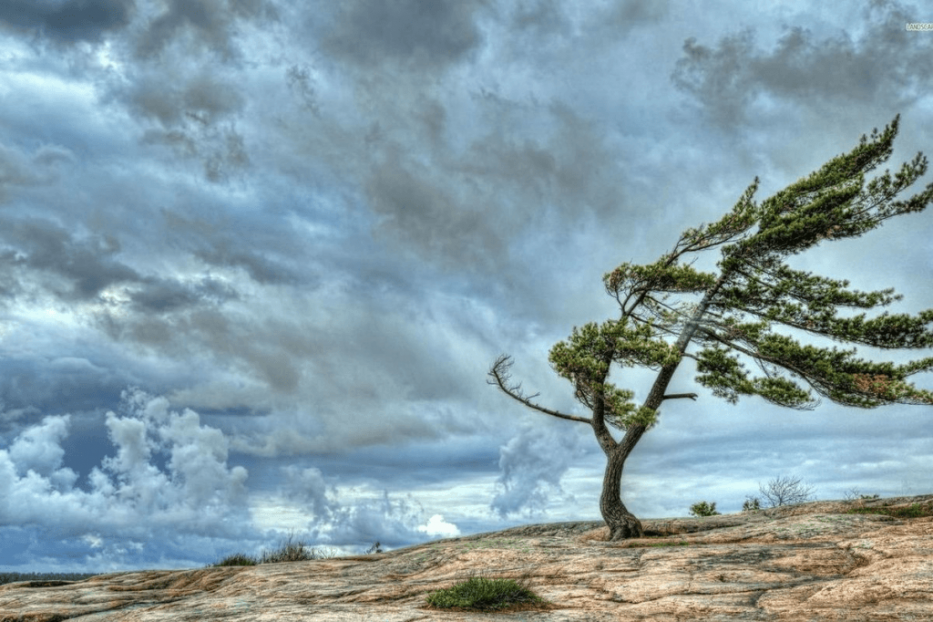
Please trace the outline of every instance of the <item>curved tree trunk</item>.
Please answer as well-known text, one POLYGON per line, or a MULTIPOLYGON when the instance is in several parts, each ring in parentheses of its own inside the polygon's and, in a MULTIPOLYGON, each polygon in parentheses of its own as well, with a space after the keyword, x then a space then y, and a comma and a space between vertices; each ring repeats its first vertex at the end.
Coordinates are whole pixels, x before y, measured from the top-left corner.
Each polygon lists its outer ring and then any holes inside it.
POLYGON ((628 454, 623 445, 621 445, 607 455, 608 461, 605 473, 600 501, 600 508, 602 516, 610 530, 609 541, 615 541, 644 536, 644 530, 640 521, 626 509, 621 499, 621 479, 623 467, 628 454))

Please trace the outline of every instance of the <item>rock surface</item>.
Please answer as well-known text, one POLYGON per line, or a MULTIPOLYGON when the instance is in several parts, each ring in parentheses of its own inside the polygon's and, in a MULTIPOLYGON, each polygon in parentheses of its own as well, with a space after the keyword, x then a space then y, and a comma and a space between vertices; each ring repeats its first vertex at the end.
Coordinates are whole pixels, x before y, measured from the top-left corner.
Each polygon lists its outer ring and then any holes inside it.
POLYGON ((899 518, 876 514, 846 514, 852 507, 904 507, 917 503, 933 510, 933 495, 849 502, 821 502, 701 519, 643 520, 649 538, 606 543, 608 529, 599 522, 559 523, 519 527, 495 533, 448 539, 374 555, 240 567, 209 568, 185 571, 147 571, 102 575, 80 582, 25 582, 0 585, 0 622, 74 622, 333 621, 375 622, 527 620, 569 621, 670 620, 933 620, 933 517, 899 518), (553 604, 545 609, 490 613, 429 609, 425 598, 432 591, 453 586, 474 575, 495 578, 526 578, 526 586, 553 604))

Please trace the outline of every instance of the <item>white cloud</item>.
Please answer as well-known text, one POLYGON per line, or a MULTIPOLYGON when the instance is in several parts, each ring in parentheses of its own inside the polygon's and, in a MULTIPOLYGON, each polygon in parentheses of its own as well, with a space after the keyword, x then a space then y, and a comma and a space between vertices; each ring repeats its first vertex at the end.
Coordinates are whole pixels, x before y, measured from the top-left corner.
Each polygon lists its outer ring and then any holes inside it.
POLYGON ((69 531, 95 529, 111 532, 115 528, 129 525, 173 525, 182 530, 201 531, 231 511, 245 491, 247 469, 227 466, 226 440, 220 431, 200 424, 198 415, 189 410, 179 414, 168 411, 166 400, 130 390, 126 395, 127 415, 121 418, 109 411, 105 417, 109 435, 117 451, 103 460, 100 468, 94 467, 89 476, 92 491, 86 492, 75 486, 77 475, 71 468, 60 468, 64 454, 61 444, 68 434, 69 416, 45 417, 40 425, 28 428, 16 437, 9 450, 0 450, 0 467, 3 471, 3 498, 7 502, 0 506, 0 525, 39 520, 46 525, 69 531), (165 472, 152 462, 155 452, 167 452, 170 456, 165 472), (181 518, 187 521, 183 526, 176 523, 181 518))
POLYGON ((456 537, 461 534, 456 525, 445 521, 443 515, 435 514, 430 517, 427 524, 418 526, 418 531, 425 533, 430 536, 436 536, 444 538, 456 537))
POLYGON ((40 424, 27 430, 18 437, 10 447, 8 454, 20 475, 25 475, 28 470, 32 470, 43 476, 48 477, 61 466, 64 452, 60 445, 61 441, 67 436, 70 416, 45 416, 40 424))

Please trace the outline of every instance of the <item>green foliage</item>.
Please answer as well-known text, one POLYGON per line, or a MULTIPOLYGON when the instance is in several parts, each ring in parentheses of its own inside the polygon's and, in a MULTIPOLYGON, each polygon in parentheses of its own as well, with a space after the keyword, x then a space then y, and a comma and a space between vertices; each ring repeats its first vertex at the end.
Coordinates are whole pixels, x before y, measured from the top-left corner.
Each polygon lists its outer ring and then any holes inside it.
POLYGON ((539 605, 547 602, 522 585, 512 580, 471 577, 470 579, 451 588, 430 593, 427 598, 427 603, 434 607, 447 609, 452 608, 459 608, 480 611, 494 611, 518 605, 539 605))
POLYGON ((933 516, 933 506, 916 503, 907 507, 897 508, 880 507, 870 508, 854 508, 847 511, 850 514, 879 514, 886 515, 898 518, 917 518, 933 516))
POLYGON ((716 502, 709 504, 705 501, 701 501, 692 505, 690 509, 690 514, 699 517, 707 517, 717 515, 721 514, 716 511, 716 502))
MULTIPOLYGON (((891 404, 933 404, 933 391, 921 389, 908 382, 911 375, 933 370, 933 356, 897 364, 857 358, 857 350, 825 346, 821 341, 802 343, 793 337, 801 332, 820 339, 886 350, 933 348, 933 308, 916 314, 868 313, 902 298, 891 288, 865 292, 849 288, 849 282, 790 268, 786 260, 819 244, 862 236, 893 216, 923 211, 933 200, 933 182, 906 200, 897 197, 927 172, 928 161, 921 153, 893 174, 887 170, 869 180, 867 175, 890 157, 900 121, 897 116, 884 130, 861 138, 859 145, 758 204, 754 198, 760 181, 756 178, 728 213, 715 222, 685 229, 671 250, 645 266, 625 262, 603 276, 604 289, 619 303, 620 318, 574 328, 569 338, 554 345, 548 357, 555 371, 573 385, 575 398, 593 413, 589 419, 540 407, 507 382, 510 357, 502 355, 490 370, 491 383, 527 406, 556 417, 589 423, 606 455, 627 457, 647 429, 656 424, 663 400, 697 396, 691 393, 666 393, 683 359, 696 360, 697 382, 732 404, 744 396, 758 396, 771 403, 794 409, 813 409, 823 397, 841 405, 871 408, 891 404), (639 365, 659 372, 639 406, 635 404, 635 392, 608 381, 613 365, 624 368, 639 365), (715 274, 695 269, 692 254, 718 249, 720 256, 715 274), (625 438, 616 442, 604 424, 626 430, 625 438), (758 368, 754 376, 745 366, 748 362, 758 368)), ((603 490, 618 499, 617 491, 603 490)))
MULTIPOLYGON (((783 259, 825 241, 861 236, 892 216, 922 210, 933 198, 933 184, 911 199, 899 202, 894 197, 925 173, 928 161, 920 154, 893 176, 887 171, 866 184, 866 174, 889 157, 899 121, 896 117, 890 126, 863 139, 852 152, 838 156, 818 170, 757 205, 753 199, 759 180, 748 188, 732 210, 715 223, 685 230, 672 251, 647 266, 624 263, 602 277, 607 291, 620 303, 622 318, 574 329, 569 339, 553 346, 549 358, 557 373, 574 383, 576 398, 589 408, 603 407, 608 418, 620 428, 657 420, 645 412, 638 416, 632 393, 606 381, 612 364, 644 366, 653 369, 677 368, 692 339, 702 347, 696 354, 698 382, 733 404, 742 396, 757 395, 774 404, 797 409, 814 408, 822 397, 846 405, 870 408, 889 403, 933 404, 933 392, 916 388, 907 381, 909 375, 933 369, 933 357, 904 364, 878 363, 854 357, 855 351, 804 344, 773 329, 784 326, 842 342, 888 349, 933 347, 933 309, 916 314, 839 315, 840 308, 873 309, 901 299, 892 289, 867 292, 849 289, 848 282, 789 268, 783 259), (683 262, 684 255, 721 246, 720 275, 702 272, 683 262), (759 366, 764 374, 752 377, 739 358, 746 357, 759 366), (670 296, 702 295, 698 305, 670 296)), ((656 413, 658 404, 646 404, 656 413)))
POLYGON ((713 286, 716 280, 715 275, 696 271, 690 266, 671 263, 668 257, 662 257, 658 262, 644 266, 624 263, 611 272, 605 274, 603 278, 606 289, 610 294, 652 292, 694 292, 703 291, 713 286))
POLYGON ((252 558, 243 554, 238 553, 227 557, 213 565, 218 567, 225 566, 253 566, 258 564, 259 562, 252 558))
POLYGON ((549 359, 557 373, 572 382, 575 388, 575 397, 588 408, 594 408, 598 403, 603 406, 608 422, 622 429, 634 424, 649 427, 655 423, 657 417, 655 409, 636 407, 632 400, 634 393, 628 390, 620 389, 605 381, 609 371, 610 364, 614 362, 629 366, 637 363, 649 367, 657 367, 679 361, 679 353, 663 340, 654 339, 651 325, 629 327, 627 321, 608 321, 600 325, 589 323, 580 328, 574 327, 569 341, 560 341, 552 347, 549 359))
POLYGON ((309 549, 303 541, 292 542, 292 535, 275 551, 264 551, 259 560, 241 553, 233 554, 212 566, 251 566, 260 564, 303 561, 333 557, 333 555, 321 554, 314 549, 309 549))
POLYGON ((750 497, 743 503, 742 512, 749 512, 758 511, 761 509, 760 504, 760 500, 755 497, 750 497))

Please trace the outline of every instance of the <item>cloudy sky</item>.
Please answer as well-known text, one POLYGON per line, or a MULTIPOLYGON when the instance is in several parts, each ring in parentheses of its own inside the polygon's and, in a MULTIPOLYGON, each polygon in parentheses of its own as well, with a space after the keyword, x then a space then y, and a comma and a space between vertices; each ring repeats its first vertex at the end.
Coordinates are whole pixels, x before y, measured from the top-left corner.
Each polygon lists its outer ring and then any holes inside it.
MULTIPOLYGON (((4 0, 0 13, 0 571, 88 571, 199 567, 236 552, 255 555, 281 544, 289 534, 336 551, 358 553, 378 540, 388 550, 441 537, 503 529, 517 524, 600 519, 598 502, 605 459, 588 426, 528 411, 486 384, 486 371, 501 352, 515 357, 514 377, 550 407, 585 416, 547 361, 548 350, 575 326, 616 316, 600 277, 623 261, 649 262, 671 248, 680 230, 718 218, 759 175, 761 200, 856 145, 860 136, 903 115, 891 167, 933 148, 933 33, 906 30, 908 22, 933 22, 932 14, 904 1, 850 3, 848 12, 824 3, 495 0, 4 0)), ((904 406, 866 412, 825 403, 812 412, 785 411, 751 398, 732 407, 697 386, 686 362, 670 390, 700 392, 700 399, 666 402, 660 424, 644 437, 626 465, 622 497, 639 517, 683 516, 700 499, 732 513, 766 481, 781 475, 800 476, 820 499, 839 499, 852 489, 887 496, 933 492, 930 408, 904 406)), ((933 306, 933 213, 903 216, 861 239, 818 248, 793 264, 866 289, 896 288, 905 297, 892 311, 914 312, 933 306)), ((613 379, 644 398, 652 375, 619 370, 613 379)))

